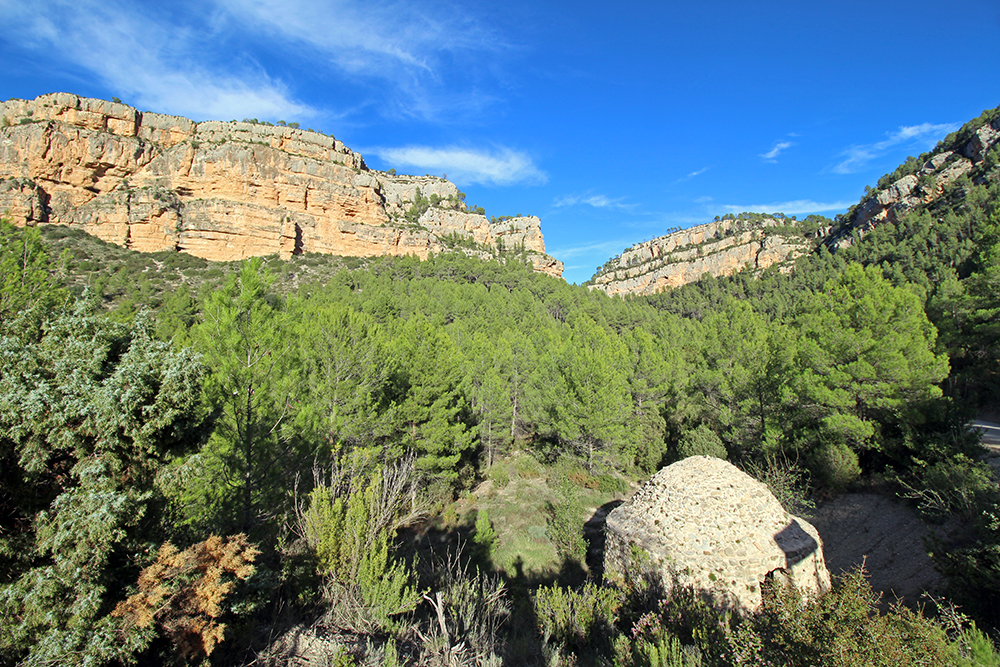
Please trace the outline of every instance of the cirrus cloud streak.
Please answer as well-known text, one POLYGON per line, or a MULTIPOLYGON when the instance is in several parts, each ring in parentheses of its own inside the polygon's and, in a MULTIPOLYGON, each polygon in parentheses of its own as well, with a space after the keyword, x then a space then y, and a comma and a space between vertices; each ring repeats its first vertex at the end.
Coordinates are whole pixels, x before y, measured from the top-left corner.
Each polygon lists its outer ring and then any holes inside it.
POLYGON ((402 167, 412 168, 427 173, 447 173, 449 179, 459 185, 476 184, 488 185, 543 184, 549 177, 537 167, 531 157, 523 152, 503 147, 493 150, 478 150, 456 147, 405 146, 407 147, 369 148, 361 152, 376 155, 386 163, 402 167))
POLYGON ((919 125, 902 126, 896 131, 889 134, 885 140, 876 143, 850 146, 838 155, 843 159, 831 168, 834 173, 843 174, 855 173, 867 167, 869 163, 885 154, 889 150, 898 146, 910 146, 924 150, 931 148, 940 139, 959 128, 961 124, 953 123, 937 124, 923 123, 919 125))
POLYGON ((807 199, 794 200, 764 204, 744 205, 723 205, 721 209, 723 213, 758 212, 768 212, 775 213, 779 212, 789 215, 809 214, 823 212, 845 210, 855 202, 844 201, 840 202, 818 202, 807 199))
POLYGON ((264 118, 305 118, 315 115, 313 108, 292 99, 281 82, 273 79, 255 65, 224 69, 211 67, 209 35, 197 28, 182 24, 170 24, 146 11, 140 11, 131 5, 113 1, 79 0, 75 2, 60 0, 39 0, 28 6, 13 2, 0 2, 0 18, 5 24, 7 38, 22 50, 67 65, 69 71, 95 77, 137 106, 162 112, 190 116, 196 119, 223 119, 257 116, 264 118))

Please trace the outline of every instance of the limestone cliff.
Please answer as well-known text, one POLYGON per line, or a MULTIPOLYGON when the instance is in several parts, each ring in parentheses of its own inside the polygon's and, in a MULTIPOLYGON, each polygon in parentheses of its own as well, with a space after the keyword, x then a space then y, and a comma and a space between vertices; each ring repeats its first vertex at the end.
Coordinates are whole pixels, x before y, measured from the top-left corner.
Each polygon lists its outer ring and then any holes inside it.
POLYGON ((825 242, 833 250, 850 245, 877 225, 886 222, 896 222, 902 215, 932 203, 945 193, 947 186, 963 176, 978 184, 995 171, 1000 161, 1000 108, 987 112, 938 144, 935 149, 916 158, 911 158, 893 173, 882 177, 877 188, 868 191, 861 201, 841 217, 825 242))
POLYGON ((123 104, 56 92, 30 101, 12 100, 0 103, 0 208, 16 225, 48 223, 78 227, 104 240, 139 251, 180 250, 206 259, 227 261, 277 253, 284 257, 309 252, 354 256, 411 255, 421 256, 455 250, 486 257, 507 250, 523 252, 539 271, 559 277, 564 266, 546 254, 538 217, 520 217, 493 224, 484 216, 468 212, 456 186, 443 178, 393 175, 368 169, 361 155, 329 136, 296 128, 245 122, 196 122, 179 117, 139 111, 123 104))
POLYGON ((795 258, 808 250, 809 244, 789 220, 759 215, 742 215, 732 219, 725 219, 679 231, 628 248, 620 255, 608 261, 592 279, 593 287, 609 294, 651 294, 698 280, 705 273, 716 277, 733 273, 748 267, 760 270, 795 258))
POLYGON ((593 288, 612 294, 651 294, 692 282, 707 274, 718 277, 745 269, 760 270, 777 265, 782 271, 791 270, 794 259, 819 244, 824 244, 832 251, 848 246, 879 224, 896 222, 902 215, 932 204, 948 192, 953 183, 964 176, 974 183, 996 178, 1000 170, 1000 108, 988 111, 939 143, 935 149, 917 158, 911 158, 894 172, 883 177, 876 188, 868 190, 862 200, 843 215, 837 216, 836 223, 811 232, 808 240, 801 231, 806 227, 778 216, 770 217, 758 214, 746 214, 673 233, 633 246, 606 263, 590 281, 593 288))

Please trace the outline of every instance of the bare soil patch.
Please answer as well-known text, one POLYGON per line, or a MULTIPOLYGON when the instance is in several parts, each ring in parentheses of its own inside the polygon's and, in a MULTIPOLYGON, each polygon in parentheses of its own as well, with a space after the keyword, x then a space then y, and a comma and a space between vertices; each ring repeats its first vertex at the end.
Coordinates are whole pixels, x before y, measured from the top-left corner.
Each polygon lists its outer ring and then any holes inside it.
POLYGON ((818 530, 823 540, 826 564, 831 573, 838 575, 864 563, 872 588, 883 593, 883 602, 887 603, 899 598, 909 605, 917 604, 922 592, 940 593, 945 581, 934 566, 924 541, 932 535, 947 539, 960 528, 955 522, 934 526, 924 521, 914 509, 891 497, 874 493, 851 493, 838 496, 821 504, 809 520, 818 530))

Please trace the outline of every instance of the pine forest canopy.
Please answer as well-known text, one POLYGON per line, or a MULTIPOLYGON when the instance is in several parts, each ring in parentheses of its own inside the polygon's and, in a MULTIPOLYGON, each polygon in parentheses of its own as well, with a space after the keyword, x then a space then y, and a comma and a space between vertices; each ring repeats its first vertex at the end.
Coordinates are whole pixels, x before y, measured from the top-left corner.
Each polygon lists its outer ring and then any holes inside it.
MULTIPOLYGON (((573 479, 619 488, 684 455, 713 452, 751 470, 788 460, 826 494, 874 476, 917 492, 928 511, 965 512, 974 531, 968 542, 938 556, 958 595, 989 590, 971 610, 990 623, 997 612, 997 497, 966 424, 978 409, 996 409, 1000 370, 1000 171, 993 167, 976 180, 958 179, 931 204, 873 228, 836 252, 818 242, 787 273, 774 269, 703 280, 653 296, 616 298, 537 273, 517 255, 490 261, 458 254, 360 259, 308 254, 219 264, 171 252, 136 254, 60 226, 2 227, 0 315, 0 661, 14 664, 114 664, 161 660, 227 660, 212 648, 222 641, 252 642, 252 627, 280 602, 373 637, 401 636, 428 586, 446 589, 444 580, 413 569, 395 546, 398 529, 447 506, 511 457, 528 455, 548 466, 573 461, 573 479)), ((590 641, 555 628, 544 636, 583 656, 590 641)), ((636 642, 627 664, 639 664, 643 645, 622 610, 616 636, 636 642)), ((617 609, 609 591, 579 589, 593 609, 617 609)), ((462 605, 427 595, 441 619, 462 605)), ((571 515, 561 552, 577 550, 571 515)), ((539 593, 529 605, 556 605, 555 594, 539 593)), ((608 657, 625 644, 590 647, 608 657)), ((489 519, 479 519, 477 534, 490 535, 489 519)), ((929 630, 920 642, 948 642, 929 630)), ((487 555, 495 536, 476 541, 487 555)), ((717 644, 736 647, 737 633, 717 644)), ((489 582, 476 579, 482 601, 489 582)), ((847 586, 837 595, 864 594, 847 586)))

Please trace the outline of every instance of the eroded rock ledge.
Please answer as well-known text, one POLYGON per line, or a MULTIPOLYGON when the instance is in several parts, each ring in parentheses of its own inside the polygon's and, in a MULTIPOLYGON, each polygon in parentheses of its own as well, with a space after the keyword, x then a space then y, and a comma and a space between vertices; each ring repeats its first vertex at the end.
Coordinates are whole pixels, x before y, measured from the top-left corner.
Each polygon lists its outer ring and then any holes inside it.
POLYGON ((633 246, 608 262, 593 279, 593 287, 611 295, 626 294, 652 294, 693 282, 706 273, 718 278, 747 268, 762 270, 779 263, 789 262, 807 251, 809 246, 804 237, 775 232, 789 225, 789 220, 762 217, 754 221, 725 219, 676 232, 633 246))
POLYGON ((227 261, 277 253, 283 257, 309 252, 354 256, 413 255, 421 257, 454 250, 485 257, 504 251, 524 252, 538 271, 560 277, 564 265, 546 254, 538 217, 515 217, 492 225, 485 216, 467 212, 455 185, 443 178, 396 175, 368 169, 362 157, 331 136, 295 128, 243 122, 195 122, 185 118, 141 111, 120 103, 56 93, 29 100, 9 100, 0 104, 0 209, 17 225, 45 223, 74 226, 109 242, 143 252, 179 250, 210 260, 227 261), (418 188, 422 197, 438 200, 414 221, 406 218, 417 198, 418 188))

